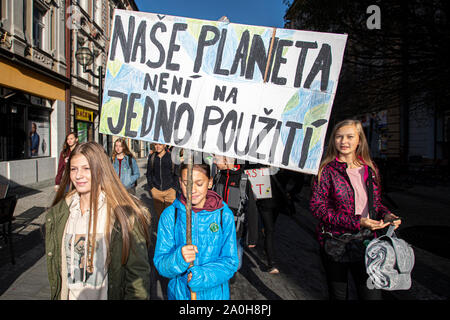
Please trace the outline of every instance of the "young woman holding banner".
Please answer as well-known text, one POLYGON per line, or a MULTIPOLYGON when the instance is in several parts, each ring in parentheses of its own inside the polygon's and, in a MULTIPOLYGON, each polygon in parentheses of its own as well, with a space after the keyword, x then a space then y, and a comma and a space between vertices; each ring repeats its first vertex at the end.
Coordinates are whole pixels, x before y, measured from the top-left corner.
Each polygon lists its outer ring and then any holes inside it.
POLYGON ((213 180, 210 176, 210 166, 206 164, 194 164, 192 174, 192 245, 186 245, 186 232, 187 164, 182 164, 180 172, 180 182, 182 193, 161 215, 158 227, 157 240, 154 257, 154 263, 156 268, 161 275, 170 279, 168 287, 168 299, 173 300, 187 300, 191 298, 190 291, 195 292, 198 300, 228 300, 230 297, 228 281, 237 270, 239 262, 237 252, 236 233, 233 213, 218 194, 208 189, 212 187, 213 180), (189 268, 192 262, 193 266, 189 268))
POLYGON ((348 271, 350 271, 355 281, 359 299, 381 299, 381 291, 368 289, 366 282, 368 277, 366 272, 364 259, 365 243, 376 236, 375 232, 380 230, 393 223, 397 226, 402 222, 381 203, 378 172, 374 163, 370 157, 368 146, 361 123, 356 120, 346 120, 337 124, 332 132, 329 145, 325 157, 320 166, 317 178, 313 183, 310 207, 313 215, 319 219, 317 231, 318 239, 321 246, 321 254, 327 277, 330 299, 346 300, 347 296, 348 282, 348 271), (337 249, 344 239, 353 239, 344 247, 343 251, 337 249))

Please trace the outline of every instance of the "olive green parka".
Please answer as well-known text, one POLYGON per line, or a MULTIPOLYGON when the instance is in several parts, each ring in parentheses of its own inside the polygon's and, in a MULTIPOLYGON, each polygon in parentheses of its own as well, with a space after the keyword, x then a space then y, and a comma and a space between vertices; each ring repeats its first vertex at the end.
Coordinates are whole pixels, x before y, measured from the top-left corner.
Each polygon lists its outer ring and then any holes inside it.
MULTIPOLYGON (((147 245, 141 229, 136 222, 130 236, 130 249, 128 258, 125 264, 122 266, 122 236, 120 226, 117 222, 111 232, 111 239, 109 247, 110 253, 110 263, 108 267, 108 300, 139 299, 149 299, 150 281, 150 269, 147 245)), ((69 216, 69 207, 65 199, 63 199, 50 209, 46 215, 46 237, 45 242, 46 246, 47 266, 49 280, 52 300, 57 300, 61 298, 62 279, 61 272, 61 263, 62 259, 61 254, 61 247, 63 239, 65 227, 69 216)))

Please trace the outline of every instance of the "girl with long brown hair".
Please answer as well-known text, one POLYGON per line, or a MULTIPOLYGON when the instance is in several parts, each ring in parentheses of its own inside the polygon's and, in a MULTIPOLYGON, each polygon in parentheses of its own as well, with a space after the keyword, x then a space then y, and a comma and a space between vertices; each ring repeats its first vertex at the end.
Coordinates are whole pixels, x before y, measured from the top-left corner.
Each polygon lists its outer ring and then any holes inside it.
POLYGON ((114 144, 114 148, 112 156, 112 160, 113 166, 115 170, 121 181, 125 187, 130 193, 135 194, 136 190, 137 181, 140 176, 139 168, 135 159, 133 155, 130 151, 124 138, 118 138, 114 144))
POLYGON ((363 299, 377 299, 381 298, 380 292, 376 290, 369 290, 366 285, 367 277, 364 261, 365 241, 372 239, 376 236, 375 232, 380 230, 392 223, 397 227, 402 222, 381 203, 380 178, 375 165, 371 158, 367 141, 360 120, 344 120, 336 125, 331 134, 326 154, 319 168, 318 176, 313 183, 310 207, 314 216, 320 220, 317 229, 318 240, 321 247, 321 256, 326 272, 329 289, 330 299, 347 299, 348 280, 347 275, 350 270, 355 281, 359 297, 363 299), (341 245, 351 238, 351 246, 341 245))
POLYGON ((148 255, 150 215, 137 199, 127 192, 115 173, 110 161, 103 148, 95 142, 86 142, 75 147, 70 156, 58 191, 52 205, 46 216, 46 247, 48 271, 52 299, 149 299, 150 271, 148 255), (65 191, 68 184, 69 192, 65 191))
POLYGON ((78 137, 77 133, 73 132, 71 132, 66 136, 59 159, 58 166, 57 174, 55 178, 55 190, 57 191, 61 182, 62 177, 71 152, 76 146, 78 143, 78 137))

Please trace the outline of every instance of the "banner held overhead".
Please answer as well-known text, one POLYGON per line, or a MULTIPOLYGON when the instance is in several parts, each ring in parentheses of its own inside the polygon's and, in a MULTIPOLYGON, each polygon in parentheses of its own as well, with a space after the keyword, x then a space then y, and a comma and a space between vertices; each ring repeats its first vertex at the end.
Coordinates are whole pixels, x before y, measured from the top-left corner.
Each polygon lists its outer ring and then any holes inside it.
POLYGON ((307 173, 317 173, 321 158, 326 131, 339 77, 347 35, 313 32, 236 24, 227 22, 202 20, 133 11, 115 10, 103 98, 100 131, 105 134, 110 134, 212 153, 307 173))

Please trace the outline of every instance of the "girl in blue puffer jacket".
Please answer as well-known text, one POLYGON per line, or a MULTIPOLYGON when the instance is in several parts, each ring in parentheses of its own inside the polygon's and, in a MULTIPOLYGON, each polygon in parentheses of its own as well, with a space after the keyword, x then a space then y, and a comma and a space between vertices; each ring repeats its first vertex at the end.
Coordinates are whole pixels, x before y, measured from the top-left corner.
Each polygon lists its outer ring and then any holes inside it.
POLYGON ((187 165, 183 164, 180 171, 180 182, 182 193, 161 215, 158 227, 157 240, 154 257, 154 264, 160 275, 170 278, 168 289, 168 299, 173 300, 190 300, 190 291, 195 292, 198 300, 226 300, 230 298, 228 281, 237 270, 239 262, 237 252, 236 233, 233 213, 218 194, 210 190, 213 181, 210 175, 210 167, 206 164, 194 164, 193 169, 192 206, 192 245, 186 245, 186 206, 187 165), (194 265, 189 268, 191 261, 194 265))

